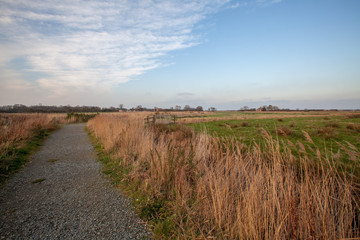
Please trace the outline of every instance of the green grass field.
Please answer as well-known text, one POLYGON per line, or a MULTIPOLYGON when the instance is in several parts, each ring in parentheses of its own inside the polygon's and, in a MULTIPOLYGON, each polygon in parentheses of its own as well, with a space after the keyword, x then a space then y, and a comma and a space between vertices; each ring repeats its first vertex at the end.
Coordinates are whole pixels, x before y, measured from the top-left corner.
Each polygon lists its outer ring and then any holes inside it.
MULTIPOLYGON (((353 114, 341 116, 328 116, 324 115, 316 117, 292 117, 288 118, 274 115, 276 118, 251 119, 251 116, 260 117, 259 112, 258 115, 241 113, 246 119, 241 120, 237 119, 231 120, 209 121, 197 123, 191 123, 186 125, 193 128, 198 132, 206 131, 209 134, 220 137, 233 137, 238 140, 249 146, 255 143, 261 146, 264 144, 264 130, 268 132, 270 136, 289 146, 295 146, 291 149, 295 154, 299 154, 299 144, 303 144, 307 152, 316 155, 315 149, 319 149, 322 154, 331 152, 335 154, 339 151, 347 151, 341 146, 346 146, 347 149, 354 149, 353 153, 357 159, 351 159, 351 157, 341 159, 341 161, 347 169, 358 169, 360 164, 359 159, 357 155, 360 148, 360 114, 353 114)), ((355 171, 359 174, 360 170, 355 171)))

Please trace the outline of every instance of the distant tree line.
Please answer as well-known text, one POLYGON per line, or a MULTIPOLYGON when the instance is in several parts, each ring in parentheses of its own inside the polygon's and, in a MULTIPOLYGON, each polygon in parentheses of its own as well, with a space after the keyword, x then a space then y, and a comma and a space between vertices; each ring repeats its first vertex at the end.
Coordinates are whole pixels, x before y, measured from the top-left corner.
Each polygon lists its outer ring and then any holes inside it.
POLYGON ((302 110, 298 108, 297 109, 281 108, 277 107, 279 106, 268 105, 264 105, 258 108, 250 108, 247 106, 242 107, 238 110, 241 111, 303 111, 307 112, 312 111, 346 111, 355 110, 353 109, 340 110, 336 109, 308 109, 306 108, 302 110))
MULTIPOLYGON (((123 104, 119 104, 119 107, 107 107, 103 108, 96 106, 72 106, 68 105, 64 106, 63 105, 57 106, 48 106, 40 104, 38 105, 27 106, 22 104, 15 104, 13 105, 0 106, 0 113, 61 113, 82 112, 93 113, 102 112, 116 112, 123 111, 121 112, 132 111, 150 111, 154 112, 181 111, 194 111, 199 112, 204 111, 203 106, 190 107, 190 105, 186 105, 183 107, 176 105, 175 107, 165 108, 160 108, 156 107, 152 108, 147 108, 140 105, 133 107, 129 109, 125 108, 123 104)), ((326 111, 323 109, 304 109, 302 110, 298 109, 280 108, 276 106, 270 105, 264 105, 258 108, 250 108, 246 106, 241 107, 238 111, 326 111)), ((214 112, 218 110, 214 107, 209 107, 206 111, 214 112)), ((330 109, 330 111, 338 111, 340 110, 334 109, 330 109)))
MULTIPOLYGON (((157 111, 161 112, 174 111, 204 111, 202 106, 198 106, 194 108, 189 106, 190 105, 186 105, 182 108, 181 106, 177 105, 175 107, 165 108, 157 108, 159 107, 150 108, 142 107, 142 105, 137 105, 139 106, 128 109, 128 111, 157 111)), ((209 111, 216 111, 216 108, 212 107, 207 110, 209 111)))
POLYGON ((80 112, 115 112, 120 110, 117 108, 112 107, 108 108, 103 108, 95 106, 72 106, 68 105, 64 106, 52 106, 38 105, 28 106, 21 104, 13 104, 15 105, 0 106, 0 112, 5 113, 59 113, 80 112))
MULTIPOLYGON (((0 113, 59 113, 82 112, 115 112, 124 111, 122 112, 131 111, 190 111, 203 111, 203 106, 198 106, 194 108, 186 104, 183 108, 177 104, 175 107, 165 108, 157 108, 159 107, 150 108, 142 107, 141 105, 128 109, 124 108, 124 104, 119 104, 119 107, 113 107, 103 108, 96 106, 72 106, 68 105, 64 106, 60 105, 61 106, 48 106, 40 104, 38 105, 27 106, 22 104, 16 104, 12 105, 0 106, 0 113)), ((207 111, 216 111, 216 108, 210 107, 207 111)))

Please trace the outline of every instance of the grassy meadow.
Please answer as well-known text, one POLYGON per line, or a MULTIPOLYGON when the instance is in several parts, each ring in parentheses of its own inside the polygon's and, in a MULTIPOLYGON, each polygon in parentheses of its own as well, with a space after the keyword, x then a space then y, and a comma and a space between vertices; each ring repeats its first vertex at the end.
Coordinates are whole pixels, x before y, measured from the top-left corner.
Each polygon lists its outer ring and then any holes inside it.
POLYGON ((303 113, 239 113, 235 112, 213 113, 180 113, 177 125, 168 126, 164 125, 144 126, 144 117, 149 113, 134 113, 100 114, 88 122, 87 127, 97 146, 100 160, 104 163, 104 171, 110 175, 114 182, 132 197, 140 215, 152 225, 155 238, 179 239, 205 239, 209 238, 226 239, 328 239, 360 237, 359 175, 357 171, 360 157, 359 150, 359 118, 357 113, 333 112, 303 113))
POLYGON ((232 137, 248 146, 256 143, 261 146, 265 144, 263 132, 266 131, 273 138, 285 143, 294 154, 299 154, 299 145, 304 145, 306 151, 310 154, 315 155, 317 150, 324 154, 328 152, 335 154, 342 151, 343 158, 338 161, 346 168, 348 172, 355 171, 357 176, 360 176, 360 163, 358 160, 360 156, 352 152, 347 152, 346 148, 356 149, 360 149, 360 113, 348 113, 340 115, 321 115, 317 116, 295 115, 273 115, 273 119, 260 113, 254 114, 256 118, 252 119, 248 117, 244 119, 208 121, 187 124, 187 126, 194 128, 197 132, 206 132, 221 138, 232 137))

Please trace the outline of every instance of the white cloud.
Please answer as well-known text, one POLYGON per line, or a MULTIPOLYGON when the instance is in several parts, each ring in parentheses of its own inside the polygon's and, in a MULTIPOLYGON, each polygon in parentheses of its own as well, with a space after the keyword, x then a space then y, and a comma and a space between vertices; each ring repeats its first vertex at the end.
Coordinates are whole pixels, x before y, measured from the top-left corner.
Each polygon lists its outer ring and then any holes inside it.
MULTIPOLYGON (((230 0, 169 1, 165 0, 156 1, 146 0, 129 1, 125 0, 118 1, 84 0, 76 1, 64 0, 60 1, 48 0, 22 0, 16 1, 0 0, 0 49, 2 53, 0 57, 0 71, 26 71, 30 75, 34 73, 41 73, 47 76, 37 78, 32 84, 37 83, 40 87, 52 89, 59 94, 63 93, 67 87, 104 87, 119 83, 126 82, 150 69, 156 68, 164 64, 161 58, 172 51, 186 48, 196 45, 199 41, 193 31, 194 27, 208 15, 217 11, 227 4, 230 0), (27 69, 22 69, 13 62, 19 58, 26 62, 27 69)), ((0 84, 4 85, 4 78, 0 84)))

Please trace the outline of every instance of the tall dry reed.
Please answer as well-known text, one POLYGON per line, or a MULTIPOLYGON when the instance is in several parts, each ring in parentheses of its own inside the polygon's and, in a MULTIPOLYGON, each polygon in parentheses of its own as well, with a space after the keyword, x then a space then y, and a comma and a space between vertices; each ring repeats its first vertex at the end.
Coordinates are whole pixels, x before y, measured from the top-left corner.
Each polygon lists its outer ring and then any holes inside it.
MULTIPOLYGON (((279 142, 273 139, 264 131, 264 147, 254 143, 249 147, 231 138, 215 138, 205 134, 198 134, 180 127, 172 129, 164 127, 145 128, 143 124, 144 115, 124 114, 114 115, 100 115, 89 121, 87 126, 101 142, 107 152, 112 153, 114 160, 120 159, 120 165, 132 167, 127 179, 138 184, 139 190, 153 198, 165 200, 177 230, 170 238, 203 238, 214 237, 222 239, 331 239, 360 237, 359 205, 354 180, 346 174, 339 173, 336 160, 342 152, 321 154, 310 141, 306 143, 279 142), (298 148, 297 155, 291 151, 296 145, 298 148), (315 153, 310 155, 306 149, 310 149, 315 153)), ((358 149, 349 148, 347 154, 359 157, 358 149)))

